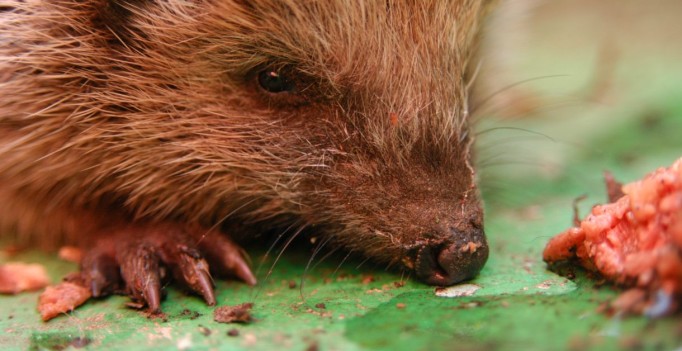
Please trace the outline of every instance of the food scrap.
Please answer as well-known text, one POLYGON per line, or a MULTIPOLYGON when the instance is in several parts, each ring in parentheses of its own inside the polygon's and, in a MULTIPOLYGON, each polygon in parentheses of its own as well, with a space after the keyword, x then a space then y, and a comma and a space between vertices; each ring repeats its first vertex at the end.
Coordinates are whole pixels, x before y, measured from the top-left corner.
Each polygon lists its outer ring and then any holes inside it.
POLYGON ((0 293, 5 294, 16 294, 25 291, 31 291, 41 289, 49 284, 49 277, 43 265, 39 264, 30 264, 19 262, 12 262, 0 265, 0 293))
POLYGON ((83 254, 82 250, 76 247, 70 246, 62 246, 58 252, 58 257, 63 260, 70 262, 76 263, 80 263, 82 259, 83 254))
POLYGON ((435 289, 435 295, 441 297, 456 297, 473 296, 481 287, 475 284, 460 284, 455 286, 445 287, 439 287, 435 289))
MULTIPOLYGON (((629 289, 610 305, 616 311, 643 314, 656 317, 681 310, 682 300, 682 157, 669 168, 660 168, 638 181, 622 186, 622 196, 608 204, 595 206, 587 217, 575 227, 569 229, 551 239, 545 248, 543 258, 551 267, 559 262, 576 261, 586 269, 594 271, 615 284, 629 289)), ((607 176, 607 187, 610 194, 619 193, 613 190, 615 181, 607 176)))
POLYGON ((48 286, 39 298, 38 305, 38 310, 42 317, 43 321, 47 321, 63 313, 70 312, 87 301, 91 297, 91 293, 89 289, 81 285, 71 282, 64 281, 54 286, 48 286))
POLYGON ((253 321, 253 318, 250 312, 253 306, 253 303, 245 303, 234 306, 224 306, 216 308, 214 312, 214 321, 221 323, 249 323, 253 321))

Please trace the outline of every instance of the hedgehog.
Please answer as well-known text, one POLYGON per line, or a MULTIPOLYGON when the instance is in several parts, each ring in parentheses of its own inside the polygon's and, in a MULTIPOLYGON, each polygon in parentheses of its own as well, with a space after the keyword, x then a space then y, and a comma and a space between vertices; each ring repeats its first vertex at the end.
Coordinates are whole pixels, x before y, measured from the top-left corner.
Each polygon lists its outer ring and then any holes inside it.
POLYGON ((232 277, 252 285, 257 283, 237 238, 255 239, 272 228, 293 237, 308 229, 326 243, 410 273, 428 285, 449 285, 475 277, 488 259, 488 246, 483 227, 483 213, 472 149, 474 138, 468 105, 473 59, 481 26, 492 1, 474 0, 374 1, 296 0, 5 0, 0 5, 0 231, 5 239, 51 249, 68 243, 84 249, 77 280, 96 298, 122 291, 151 312, 160 312, 160 290, 167 278, 203 297, 208 305, 216 304, 212 275, 232 277))

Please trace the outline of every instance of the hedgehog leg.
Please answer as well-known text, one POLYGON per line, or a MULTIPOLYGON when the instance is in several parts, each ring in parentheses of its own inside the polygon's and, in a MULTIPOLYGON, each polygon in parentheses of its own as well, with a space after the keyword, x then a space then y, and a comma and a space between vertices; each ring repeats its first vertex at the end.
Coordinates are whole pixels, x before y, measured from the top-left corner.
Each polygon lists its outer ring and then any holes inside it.
POLYGON ((165 280, 172 277, 176 282, 203 297, 208 305, 215 305, 216 301, 213 289, 213 283, 206 258, 211 262, 212 269, 217 275, 236 277, 253 286, 256 281, 245 259, 246 255, 241 248, 218 231, 207 231, 199 227, 187 227, 174 224, 145 224, 128 226, 113 231, 103 238, 91 249, 87 252, 81 264, 81 274, 83 285, 89 288, 95 297, 108 295, 122 290, 136 302, 134 306, 147 306, 150 313, 160 313, 161 288, 165 280), (167 276, 166 272, 172 273, 167 276))

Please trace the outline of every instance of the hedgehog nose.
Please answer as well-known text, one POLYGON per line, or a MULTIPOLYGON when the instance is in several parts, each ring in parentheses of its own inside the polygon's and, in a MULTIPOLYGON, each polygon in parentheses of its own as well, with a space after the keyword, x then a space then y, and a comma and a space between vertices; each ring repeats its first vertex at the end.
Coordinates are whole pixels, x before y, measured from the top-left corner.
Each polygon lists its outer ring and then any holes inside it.
POLYGON ((483 267, 487 260, 489 249, 482 229, 472 229, 464 235, 461 233, 454 233, 454 239, 445 243, 424 246, 418 251, 415 266, 415 272, 418 278, 424 282, 431 285, 446 286, 470 279, 476 276, 483 267))

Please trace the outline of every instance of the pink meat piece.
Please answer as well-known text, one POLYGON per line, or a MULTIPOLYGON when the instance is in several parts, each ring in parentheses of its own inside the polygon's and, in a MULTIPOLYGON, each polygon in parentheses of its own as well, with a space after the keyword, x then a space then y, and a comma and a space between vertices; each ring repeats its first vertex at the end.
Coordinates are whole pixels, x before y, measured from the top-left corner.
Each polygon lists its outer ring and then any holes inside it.
POLYGON ((576 261, 586 269, 597 272, 603 277, 617 285, 642 291, 644 294, 625 294, 617 305, 621 308, 634 312, 644 312, 655 303, 654 299, 662 293, 670 298, 666 313, 680 307, 682 299, 682 157, 669 168, 660 168, 639 180, 623 186, 624 196, 609 204, 595 206, 587 217, 576 227, 571 228, 551 239, 544 250, 543 257, 548 264, 565 261, 576 261), (631 297, 636 295, 643 296, 647 303, 631 297), (626 304, 623 300, 632 301, 626 304))

